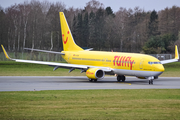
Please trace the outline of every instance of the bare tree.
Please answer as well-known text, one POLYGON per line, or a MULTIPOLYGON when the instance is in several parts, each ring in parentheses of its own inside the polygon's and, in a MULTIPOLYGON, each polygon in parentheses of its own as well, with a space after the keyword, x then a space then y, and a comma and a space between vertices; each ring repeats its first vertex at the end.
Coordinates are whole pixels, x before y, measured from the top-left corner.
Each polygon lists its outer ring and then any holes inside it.
MULTIPOLYGON (((18 6, 16 4, 6 9, 7 14, 9 21, 11 24, 8 29, 9 29, 8 32, 9 30, 8 34, 9 33, 8 36, 10 36, 14 35, 14 36, 10 38, 13 39, 13 46, 12 44, 13 48, 13 51, 17 50, 16 49, 16 42, 18 30, 18 26, 19 14, 18 6), (11 31, 12 31, 12 29, 14 29, 13 32, 13 34, 9 32, 11 31)), ((10 47, 9 45, 9 49, 10 51, 10 47)), ((9 43, 11 41, 10 39, 9 43)))
POLYGON ((99 8, 103 9, 104 7, 103 3, 101 3, 98 1, 94 0, 90 0, 87 4, 86 2, 86 6, 85 9, 89 14, 91 11, 95 13, 95 11, 96 13, 99 8))
POLYGON ((29 5, 27 1, 25 2, 23 3, 25 4, 20 4, 19 7, 22 18, 23 28, 23 46, 21 47, 25 48, 26 43, 27 31, 27 26, 29 18, 29 13, 30 15, 31 8, 30 3, 29 5))
POLYGON ((127 11, 126 9, 121 7, 117 13, 116 11, 116 17, 115 18, 117 26, 116 24, 116 26, 117 34, 119 39, 120 47, 120 51, 123 51, 123 43, 126 38, 125 37, 126 30, 127 26, 127 16, 128 18, 127 14, 128 16, 127 11))

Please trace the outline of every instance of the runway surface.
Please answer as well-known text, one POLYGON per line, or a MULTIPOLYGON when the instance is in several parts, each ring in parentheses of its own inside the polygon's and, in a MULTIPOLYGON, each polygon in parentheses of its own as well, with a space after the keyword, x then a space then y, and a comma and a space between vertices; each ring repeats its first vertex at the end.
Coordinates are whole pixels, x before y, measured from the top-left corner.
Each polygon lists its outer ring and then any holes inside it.
POLYGON ((28 77, 26 76, 0 76, 0 91, 32 91, 37 90, 35 91, 44 90, 77 90, 96 89, 180 89, 180 77, 163 77, 156 80, 154 80, 154 84, 153 85, 149 85, 149 81, 148 80, 144 80, 138 79, 134 77, 128 77, 126 78, 126 82, 118 82, 116 81, 116 77, 106 77, 103 79, 96 82, 89 82, 87 78, 88 77, 65 77, 37 76, 28 77))

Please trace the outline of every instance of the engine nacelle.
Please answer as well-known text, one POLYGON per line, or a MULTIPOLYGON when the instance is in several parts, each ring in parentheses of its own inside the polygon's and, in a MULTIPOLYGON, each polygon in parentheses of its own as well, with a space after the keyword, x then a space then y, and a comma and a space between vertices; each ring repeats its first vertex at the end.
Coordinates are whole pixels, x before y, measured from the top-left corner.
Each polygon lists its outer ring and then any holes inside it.
POLYGON ((89 68, 86 72, 86 76, 90 79, 100 79, 104 78, 105 73, 104 72, 104 71, 99 68, 89 68))

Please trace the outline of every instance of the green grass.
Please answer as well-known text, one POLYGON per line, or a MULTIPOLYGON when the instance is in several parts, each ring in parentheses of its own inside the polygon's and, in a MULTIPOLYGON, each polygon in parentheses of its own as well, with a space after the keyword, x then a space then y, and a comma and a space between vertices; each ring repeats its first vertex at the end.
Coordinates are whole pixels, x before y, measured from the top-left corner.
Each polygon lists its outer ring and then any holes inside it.
MULTIPOLYGON (((68 69, 64 69, 60 68, 55 71, 52 70, 55 68, 44 65, 33 64, 25 63, 20 63, 12 61, 0 61, 0 76, 85 76, 85 73, 80 73, 80 70, 74 70, 73 72, 69 73, 67 72, 69 71, 68 69)), ((160 76, 163 77, 180 77, 180 62, 176 62, 174 63, 166 64, 164 65, 165 69, 165 72, 160 76)))
POLYGON ((162 73, 161 77, 180 77, 180 62, 175 62, 173 63, 165 64, 164 66, 165 70, 163 74, 162 73))
POLYGON ((84 73, 79 73, 82 71, 78 70, 74 70, 73 72, 69 73, 68 74, 69 70, 70 69, 65 69, 59 68, 55 71, 53 71, 54 67, 52 67, 45 65, 34 64, 24 63, 20 63, 12 61, 0 61, 0 76, 82 76, 86 74, 84 73))
POLYGON ((146 120, 155 119, 167 119, 165 120, 174 119, 180 119, 180 90, 164 90, 153 90, 72 90, 50 91, 35 91, 29 92, 31 91, 23 92, 25 91, 17 92, 0 92, 0 119, 103 119, 101 120, 108 119, 135 119, 137 120, 142 119, 146 120))

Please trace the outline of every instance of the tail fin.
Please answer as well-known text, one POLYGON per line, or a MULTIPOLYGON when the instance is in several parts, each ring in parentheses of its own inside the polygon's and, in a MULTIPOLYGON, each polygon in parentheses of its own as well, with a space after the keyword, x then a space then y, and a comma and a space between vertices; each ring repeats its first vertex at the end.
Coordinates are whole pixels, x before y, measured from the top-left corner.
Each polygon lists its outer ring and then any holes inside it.
POLYGON ((84 50, 77 45, 76 44, 74 41, 73 37, 70 30, 64 14, 63 12, 59 12, 61 27, 62 37, 63 47, 64 51, 79 51, 84 50))

